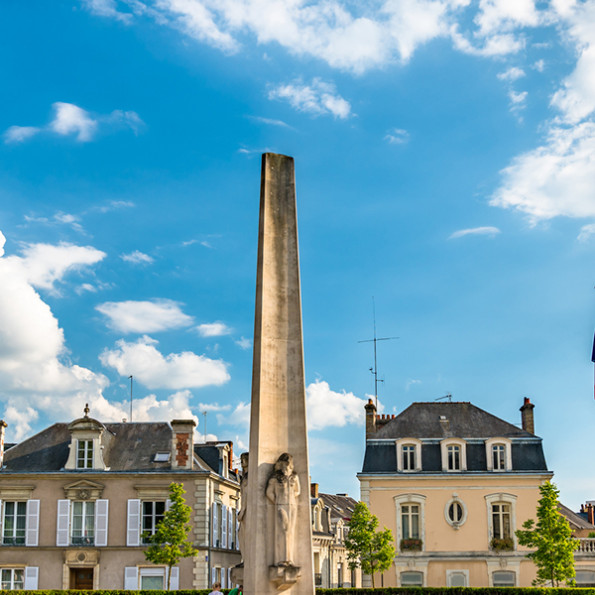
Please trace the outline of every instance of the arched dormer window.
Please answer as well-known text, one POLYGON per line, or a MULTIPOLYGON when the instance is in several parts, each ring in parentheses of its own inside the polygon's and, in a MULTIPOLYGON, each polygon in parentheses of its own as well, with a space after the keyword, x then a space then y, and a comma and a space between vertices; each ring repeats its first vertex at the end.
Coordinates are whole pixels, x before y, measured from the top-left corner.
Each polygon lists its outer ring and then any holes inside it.
POLYGON ((408 472, 421 471, 422 467, 421 446, 421 441, 415 438, 403 438, 396 441, 397 457, 397 470, 400 472, 408 472))
POLYGON ((467 467, 466 450, 466 443, 464 440, 456 438, 449 438, 441 441, 441 448, 442 470, 446 472, 455 472, 466 471, 467 467))
POLYGON ((499 437, 494 437, 486 441, 486 458, 488 471, 500 472, 512 470, 511 443, 510 439, 499 437))

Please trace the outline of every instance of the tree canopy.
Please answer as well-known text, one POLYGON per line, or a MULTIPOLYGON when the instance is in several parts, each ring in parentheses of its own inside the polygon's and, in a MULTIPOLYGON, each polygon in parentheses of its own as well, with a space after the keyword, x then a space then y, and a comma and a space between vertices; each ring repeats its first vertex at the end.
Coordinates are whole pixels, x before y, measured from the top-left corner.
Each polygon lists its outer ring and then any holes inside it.
POLYGON ((144 553, 147 560, 155 564, 162 564, 168 566, 166 590, 170 589, 171 570, 182 558, 194 556, 199 552, 187 541, 188 535, 192 527, 189 522, 191 517, 191 508, 185 502, 184 495, 185 491, 180 483, 171 483, 169 487, 169 495, 170 505, 163 518, 158 524, 153 536, 144 532, 143 536, 150 544, 144 553))
POLYGON ((372 587, 374 587, 374 572, 383 572, 391 566, 396 552, 391 531, 385 528, 382 532, 376 530, 379 523, 377 517, 371 513, 365 503, 360 502, 356 505, 349 524, 349 529, 345 541, 349 566, 352 570, 359 566, 365 574, 372 575, 372 587))
POLYGON ((533 581, 533 585, 544 585, 548 583, 553 587, 558 587, 561 581, 565 581, 569 585, 574 584, 574 557, 573 552, 578 548, 579 540, 572 537, 571 529, 567 520, 560 512, 558 506, 558 499, 559 491, 555 485, 549 481, 539 486, 541 496, 537 508, 537 523, 532 519, 526 521, 523 525, 523 529, 515 531, 519 544, 536 549, 526 556, 533 560, 537 567, 537 578, 533 581))

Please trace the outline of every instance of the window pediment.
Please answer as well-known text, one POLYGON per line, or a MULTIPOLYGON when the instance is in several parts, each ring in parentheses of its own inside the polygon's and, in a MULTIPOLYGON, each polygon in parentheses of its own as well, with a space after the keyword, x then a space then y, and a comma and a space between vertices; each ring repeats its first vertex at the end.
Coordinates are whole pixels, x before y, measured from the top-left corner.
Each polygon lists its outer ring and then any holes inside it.
POLYGON ((101 498, 105 485, 87 480, 80 480, 67 485, 63 488, 67 499, 72 500, 96 500, 101 498))

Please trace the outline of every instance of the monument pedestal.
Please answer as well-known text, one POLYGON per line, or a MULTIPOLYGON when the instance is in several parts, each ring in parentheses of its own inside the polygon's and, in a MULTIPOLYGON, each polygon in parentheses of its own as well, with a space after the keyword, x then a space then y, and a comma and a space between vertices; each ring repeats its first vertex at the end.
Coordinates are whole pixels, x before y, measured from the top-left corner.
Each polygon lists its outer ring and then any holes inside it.
POLYGON ((269 580, 275 584, 278 590, 286 590, 295 584, 301 576, 301 568, 291 565, 269 566, 269 580))

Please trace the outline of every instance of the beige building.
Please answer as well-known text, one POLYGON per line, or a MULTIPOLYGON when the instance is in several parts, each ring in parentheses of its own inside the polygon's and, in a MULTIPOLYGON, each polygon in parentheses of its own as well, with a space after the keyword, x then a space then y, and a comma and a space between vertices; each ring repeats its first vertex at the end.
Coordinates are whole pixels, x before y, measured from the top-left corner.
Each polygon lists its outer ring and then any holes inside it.
POLYGON ((166 580, 166 568, 145 561, 143 532, 153 533, 168 506, 168 487, 171 482, 183 483, 186 502, 192 509, 192 530, 189 537, 199 551, 197 557, 184 559, 172 570, 171 589, 207 588, 216 579, 227 585, 230 568, 239 562, 236 515, 239 503, 239 486, 237 474, 232 468, 232 443, 193 444, 194 421, 185 420, 139 423, 102 423, 89 417, 87 408, 85 416, 70 423, 56 423, 21 443, 2 446, 6 424, 0 421, 0 576, 2 589, 162 589, 166 580))
POLYGON ((397 416, 378 416, 372 400, 366 405, 366 451, 362 472, 358 474, 362 499, 379 519, 380 525, 392 529, 398 553, 391 569, 384 574, 384 586, 514 586, 529 587, 535 576, 535 566, 525 556, 527 550, 518 545, 515 532, 527 519, 535 517, 540 485, 554 475, 547 469, 541 439, 534 434, 533 405, 527 398, 521 408, 522 429, 486 412, 469 403, 447 402, 414 403, 397 416))
POLYGON ((311 483, 312 534, 315 586, 323 588, 361 587, 361 571, 357 569, 352 571, 349 567, 345 545, 345 537, 348 531, 348 524, 357 501, 345 494, 336 495, 319 493, 318 484, 311 483))

